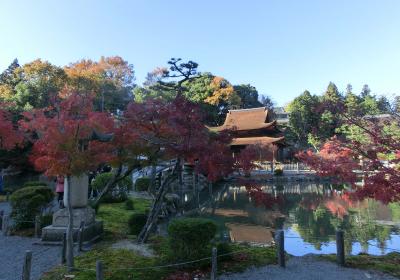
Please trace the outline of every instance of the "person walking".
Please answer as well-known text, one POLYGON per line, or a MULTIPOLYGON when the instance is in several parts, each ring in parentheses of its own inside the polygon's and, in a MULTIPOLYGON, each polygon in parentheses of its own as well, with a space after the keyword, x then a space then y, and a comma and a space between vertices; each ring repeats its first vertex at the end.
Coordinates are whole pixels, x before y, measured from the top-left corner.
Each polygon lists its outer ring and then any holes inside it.
POLYGON ((64 208, 63 200, 64 196, 64 176, 59 175, 56 179, 56 192, 58 195, 57 199, 59 204, 60 208, 64 208))

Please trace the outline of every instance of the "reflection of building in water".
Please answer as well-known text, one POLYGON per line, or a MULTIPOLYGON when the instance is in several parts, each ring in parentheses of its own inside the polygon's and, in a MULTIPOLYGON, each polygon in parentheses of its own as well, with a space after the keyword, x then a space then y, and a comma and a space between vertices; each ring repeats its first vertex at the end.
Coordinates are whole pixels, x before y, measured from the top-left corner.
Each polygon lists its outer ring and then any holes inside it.
POLYGON ((272 244, 273 240, 273 229, 257 225, 242 224, 232 223, 226 223, 225 225, 229 230, 229 234, 232 242, 242 243, 244 242, 252 244, 263 245, 268 245, 272 244))

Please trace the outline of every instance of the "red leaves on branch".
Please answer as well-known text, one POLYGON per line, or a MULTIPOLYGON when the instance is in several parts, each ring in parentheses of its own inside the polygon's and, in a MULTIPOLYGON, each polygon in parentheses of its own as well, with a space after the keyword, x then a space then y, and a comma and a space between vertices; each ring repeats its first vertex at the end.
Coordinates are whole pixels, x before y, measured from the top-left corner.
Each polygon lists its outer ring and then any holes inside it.
MULTIPOLYGON (((362 130, 364 137, 362 140, 351 140, 343 138, 339 140, 335 138, 325 143, 319 153, 311 151, 298 153, 297 157, 308 165, 320 175, 331 177, 339 181, 350 184, 354 195, 360 199, 370 197, 385 203, 400 201, 400 141, 394 130, 388 130, 387 122, 377 121, 376 119, 354 118, 346 116, 348 123, 362 130)), ((394 115, 391 120, 393 123, 398 124, 399 120, 394 115)))
POLYGON ((93 111, 93 103, 91 98, 72 93, 67 99, 55 104, 51 107, 41 110, 36 110, 24 113, 24 120, 20 122, 22 128, 26 131, 31 133, 31 138, 34 142, 33 148, 30 158, 37 170, 44 171, 47 176, 55 176, 60 174, 67 175, 79 175, 93 169, 96 169, 99 164, 106 162, 112 159, 111 149, 110 144, 91 139, 94 132, 101 133, 107 133, 112 132, 114 122, 110 115, 93 111))
POLYGON ((319 153, 316 153, 310 150, 305 152, 301 152, 296 155, 298 159, 305 163, 315 170, 316 170, 318 175, 327 177, 332 177, 335 179, 341 178, 340 179, 346 182, 355 183, 357 179, 356 173, 352 171, 359 168, 358 161, 356 157, 357 155, 349 148, 343 146, 339 140, 334 138, 324 144, 319 153))
POLYGON ((0 149, 3 150, 11 150, 17 146, 23 145, 22 144, 24 139, 23 134, 19 131, 18 130, 16 126, 12 121, 12 117, 11 113, 7 111, 5 104, 0 104, 0 149))
POLYGON ((153 100, 148 100, 143 103, 133 103, 128 106, 127 110, 124 114, 124 118, 121 127, 125 133, 135 139, 150 156, 156 154, 164 160, 179 158, 196 166, 196 171, 201 172, 207 176, 209 180, 214 181, 232 172, 232 168, 233 162, 229 147, 230 138, 224 134, 213 136, 203 124, 203 117, 198 106, 182 97, 179 96, 171 102, 167 102, 159 99, 153 100))

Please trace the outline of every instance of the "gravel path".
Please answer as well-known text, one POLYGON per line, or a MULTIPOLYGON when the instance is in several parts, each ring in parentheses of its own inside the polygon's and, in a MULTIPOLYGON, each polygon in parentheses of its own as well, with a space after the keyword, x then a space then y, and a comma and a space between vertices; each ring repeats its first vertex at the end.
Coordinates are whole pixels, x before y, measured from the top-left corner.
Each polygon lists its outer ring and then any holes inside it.
POLYGON ((378 272, 348 268, 339 267, 334 263, 320 260, 314 256, 309 255, 302 257, 294 257, 290 258, 286 265, 286 268, 281 268, 276 265, 271 265, 259 268, 250 269, 242 273, 234 274, 228 274, 220 277, 219 280, 289 280, 361 280, 365 279, 394 280, 399 279, 392 276, 378 272))
POLYGON ((30 250, 33 252, 32 261, 32 265, 31 280, 37 280, 41 276, 43 272, 50 270, 53 267, 60 263, 61 246, 51 246, 37 245, 33 244, 40 241, 40 239, 12 236, 4 237, 0 231, 0 280, 20 280, 26 250, 30 250))

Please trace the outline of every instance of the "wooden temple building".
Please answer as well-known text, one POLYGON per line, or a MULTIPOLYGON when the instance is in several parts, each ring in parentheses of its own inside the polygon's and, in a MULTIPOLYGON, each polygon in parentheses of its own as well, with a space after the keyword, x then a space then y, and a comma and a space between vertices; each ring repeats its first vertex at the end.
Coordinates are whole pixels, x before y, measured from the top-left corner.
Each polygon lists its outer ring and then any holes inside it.
POLYGON ((286 146, 284 137, 281 131, 277 127, 277 123, 274 119, 273 121, 271 112, 266 107, 261 107, 259 108, 231 110, 227 113, 225 121, 223 125, 218 127, 211 127, 210 130, 218 132, 225 130, 232 130, 233 138, 231 144, 231 148, 234 153, 238 153, 242 149, 249 145, 255 145, 262 148, 264 153, 263 158, 265 160, 273 160, 282 161, 284 154, 283 150, 286 146))

